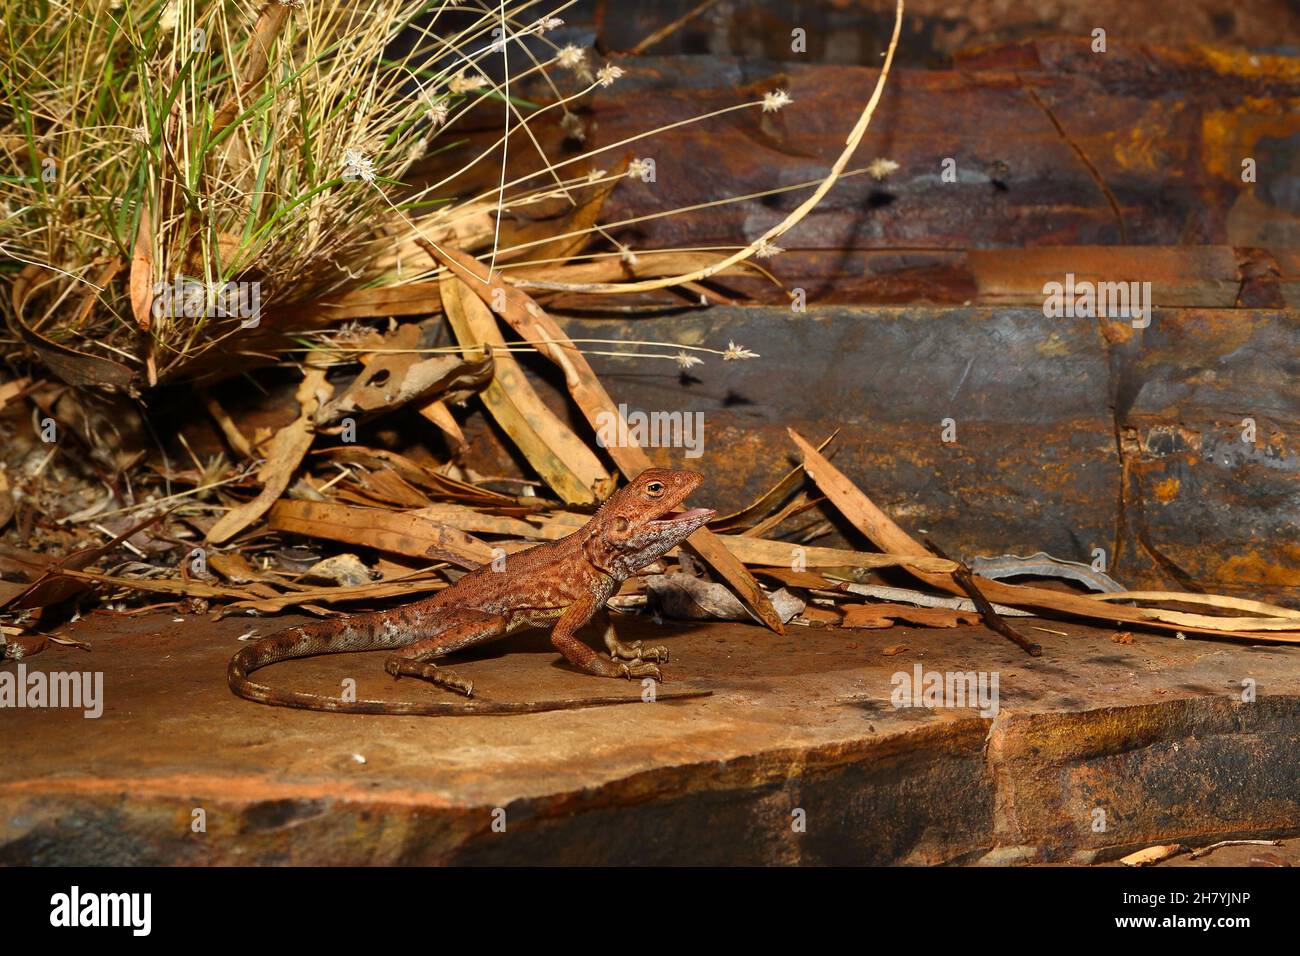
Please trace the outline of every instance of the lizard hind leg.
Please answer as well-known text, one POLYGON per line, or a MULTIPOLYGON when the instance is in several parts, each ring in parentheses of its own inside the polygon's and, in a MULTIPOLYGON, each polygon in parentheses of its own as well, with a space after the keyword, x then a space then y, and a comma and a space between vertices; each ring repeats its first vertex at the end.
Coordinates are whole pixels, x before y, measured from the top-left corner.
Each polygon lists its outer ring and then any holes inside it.
MULTIPOLYGON (((593 603, 580 604, 576 603, 559 618, 551 634, 551 643, 571 664, 594 676, 629 679, 651 677, 658 681, 663 681, 662 673, 656 661, 642 659, 640 651, 624 645, 619 645, 634 656, 625 660, 617 658, 611 647, 611 658, 603 658, 576 637, 576 631, 594 614, 593 603)), ((605 617, 607 644, 613 627, 605 617)))
POLYGON ((388 657, 385 663, 385 670, 394 677, 413 676, 467 697, 473 697, 473 682, 451 671, 433 664, 433 660, 460 649, 499 638, 507 633, 507 620, 502 616, 469 609, 461 609, 448 614, 446 625, 433 636, 414 642, 388 657))
POLYGON ((388 673, 397 678, 408 676, 418 677, 435 685, 468 697, 473 697, 473 685, 472 681, 433 663, 409 660, 397 655, 393 655, 386 661, 385 668, 388 673))

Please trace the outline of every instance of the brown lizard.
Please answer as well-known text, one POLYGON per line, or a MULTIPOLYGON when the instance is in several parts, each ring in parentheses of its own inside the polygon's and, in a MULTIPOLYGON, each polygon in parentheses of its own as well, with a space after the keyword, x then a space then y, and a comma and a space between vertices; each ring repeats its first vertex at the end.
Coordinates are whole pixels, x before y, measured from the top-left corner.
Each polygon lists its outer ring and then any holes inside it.
MULTIPOLYGON (((276 689, 248 680, 248 674, 271 663, 322 654, 384 649, 395 650, 387 659, 384 669, 395 677, 414 676, 471 698, 472 683, 432 662, 449 653, 495 640, 526 627, 553 625, 550 642, 568 661, 586 673, 601 677, 662 679, 659 664, 668 660, 667 648, 619 643, 604 608, 607 600, 627 578, 680 543, 715 516, 713 509, 676 510, 703 479, 695 472, 649 469, 611 496, 582 528, 560 540, 542 544, 473 570, 428 599, 402 607, 290 628, 243 648, 232 657, 228 667, 228 684, 237 695, 264 704, 345 713, 448 716, 514 714, 639 702, 641 696, 605 696, 512 703, 491 701, 421 702, 346 699, 276 689), (600 610, 609 657, 600 656, 575 635, 600 610)), ((659 700, 707 696, 709 692, 657 694, 659 700)))

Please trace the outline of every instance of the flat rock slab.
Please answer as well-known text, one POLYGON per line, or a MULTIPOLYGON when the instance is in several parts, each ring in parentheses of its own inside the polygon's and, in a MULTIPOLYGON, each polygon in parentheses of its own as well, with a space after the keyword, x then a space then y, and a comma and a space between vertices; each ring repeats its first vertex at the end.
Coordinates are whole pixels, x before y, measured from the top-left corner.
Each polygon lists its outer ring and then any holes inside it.
MULTIPOLYGON (((28 672, 96 671, 103 674, 103 715, 89 720, 77 709, 0 710, 0 864, 867 863, 1019 862, 1105 859, 1150 844, 1300 833, 1300 648, 1134 635, 1133 644, 1115 643, 1111 632, 1056 622, 1036 622, 1066 635, 1032 630, 1045 655, 1034 660, 983 628, 848 630, 793 627, 784 639, 753 625, 620 619, 622 637, 668 645, 670 689, 711 688, 712 698, 509 717, 433 718, 343 716, 265 707, 235 698, 225 686, 224 664, 250 629, 266 636, 296 618, 209 620, 158 613, 136 619, 98 612, 70 629, 94 651, 58 646, 24 662, 28 672), (999 710, 990 718, 974 707, 895 707, 890 697, 918 666, 924 673, 997 675, 999 710)), ((596 681, 564 666, 542 634, 524 634, 452 663, 489 699, 520 700, 640 690, 639 686, 596 681)), ((413 680, 395 683, 382 671, 382 654, 325 656, 260 671, 269 684, 333 694, 351 677, 359 696, 399 698, 441 693, 413 680)))

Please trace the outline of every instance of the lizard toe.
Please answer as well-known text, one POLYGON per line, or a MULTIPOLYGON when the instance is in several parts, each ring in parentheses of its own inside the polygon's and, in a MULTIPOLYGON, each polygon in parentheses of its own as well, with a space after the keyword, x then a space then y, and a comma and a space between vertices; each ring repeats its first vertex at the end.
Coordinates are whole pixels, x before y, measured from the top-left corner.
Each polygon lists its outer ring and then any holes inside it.
POLYGON ((629 679, 636 678, 652 677, 657 681, 663 682, 661 670, 658 664, 654 662, 643 660, 637 660, 626 665, 628 672, 629 679))

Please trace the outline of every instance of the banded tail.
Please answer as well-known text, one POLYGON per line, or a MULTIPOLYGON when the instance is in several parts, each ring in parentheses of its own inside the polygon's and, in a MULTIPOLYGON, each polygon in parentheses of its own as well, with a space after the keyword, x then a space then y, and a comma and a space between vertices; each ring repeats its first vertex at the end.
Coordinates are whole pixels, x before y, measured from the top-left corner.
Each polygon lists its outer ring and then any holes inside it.
MULTIPOLYGON (((227 671, 228 685, 236 695, 262 704, 317 711, 359 714, 421 716, 462 716, 522 714, 644 702, 640 696, 599 696, 520 702, 476 701, 393 701, 373 699, 349 700, 304 692, 279 690, 248 679, 251 673, 270 664, 325 654, 399 648, 411 642, 408 633, 392 625, 388 611, 354 616, 341 621, 321 621, 294 627, 243 647, 231 657, 227 671)), ((711 696, 711 690, 657 694, 655 700, 678 700, 711 696)))

